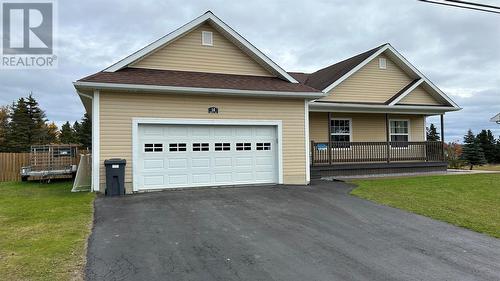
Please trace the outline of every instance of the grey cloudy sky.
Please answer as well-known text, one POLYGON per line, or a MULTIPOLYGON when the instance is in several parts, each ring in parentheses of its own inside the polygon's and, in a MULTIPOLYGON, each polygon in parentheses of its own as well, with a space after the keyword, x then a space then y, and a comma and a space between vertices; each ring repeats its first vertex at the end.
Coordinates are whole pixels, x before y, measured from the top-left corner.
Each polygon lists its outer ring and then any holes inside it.
MULTIPOLYGON (((446 116, 446 141, 459 140, 468 128, 493 130, 496 136, 500 135, 500 125, 489 122, 489 118, 500 111, 500 15, 427 4, 414 0, 385 0, 271 1, 267 0, 241 1, 128 1, 122 0, 102 1, 58 1, 58 29, 57 36, 59 67, 54 70, 0 70, 0 104, 10 104, 14 100, 32 91, 47 113, 49 119, 59 124, 67 120, 73 121, 79 119, 84 111, 71 82, 98 71, 209 10, 213 12, 276 62, 288 71, 299 71, 310 72, 384 43, 389 42, 439 87, 448 94, 464 109, 446 116)), ((495 0, 481 1, 500 4, 495 0)))

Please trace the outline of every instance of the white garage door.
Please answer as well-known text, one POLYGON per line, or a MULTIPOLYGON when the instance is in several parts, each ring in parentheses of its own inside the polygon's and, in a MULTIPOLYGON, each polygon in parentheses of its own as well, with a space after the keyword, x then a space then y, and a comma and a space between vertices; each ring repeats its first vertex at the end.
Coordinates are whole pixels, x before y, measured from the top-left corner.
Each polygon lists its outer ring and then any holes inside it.
POLYGON ((150 189, 204 186, 269 183, 277 183, 278 179, 277 156, 277 138, 275 126, 268 126, 188 125, 151 125, 139 125, 139 143, 138 164, 136 173, 138 189, 150 189))

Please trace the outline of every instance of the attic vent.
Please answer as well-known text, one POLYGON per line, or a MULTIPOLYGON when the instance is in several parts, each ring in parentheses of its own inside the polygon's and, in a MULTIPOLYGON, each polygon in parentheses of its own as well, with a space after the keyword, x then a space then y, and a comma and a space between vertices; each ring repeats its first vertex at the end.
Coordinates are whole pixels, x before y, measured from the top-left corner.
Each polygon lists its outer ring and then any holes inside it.
POLYGON ((379 69, 386 69, 387 67, 387 63, 386 58, 379 58, 379 69))
POLYGON ((207 46, 213 46, 213 33, 209 31, 202 31, 202 45, 207 46))

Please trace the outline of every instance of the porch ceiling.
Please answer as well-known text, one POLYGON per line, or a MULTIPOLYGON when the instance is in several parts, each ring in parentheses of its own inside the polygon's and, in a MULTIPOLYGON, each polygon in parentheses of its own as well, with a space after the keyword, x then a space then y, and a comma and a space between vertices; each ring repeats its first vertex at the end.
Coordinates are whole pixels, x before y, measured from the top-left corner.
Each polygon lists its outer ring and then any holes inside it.
POLYGON ((448 106, 432 106, 410 105, 392 105, 369 103, 349 103, 329 102, 313 101, 309 103, 309 111, 314 112, 341 112, 364 113, 383 113, 406 114, 414 114, 439 115, 448 112, 460 110, 459 108, 448 106))

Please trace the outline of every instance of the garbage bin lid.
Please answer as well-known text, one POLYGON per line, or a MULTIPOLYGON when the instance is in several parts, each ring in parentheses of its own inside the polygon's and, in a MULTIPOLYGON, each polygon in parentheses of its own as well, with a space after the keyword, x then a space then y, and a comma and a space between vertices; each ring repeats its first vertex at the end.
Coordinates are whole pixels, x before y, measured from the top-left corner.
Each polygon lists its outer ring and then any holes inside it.
POLYGON ((112 159, 108 159, 104 161, 104 165, 123 164, 124 165, 126 164, 126 160, 125 159, 113 158, 112 159))

